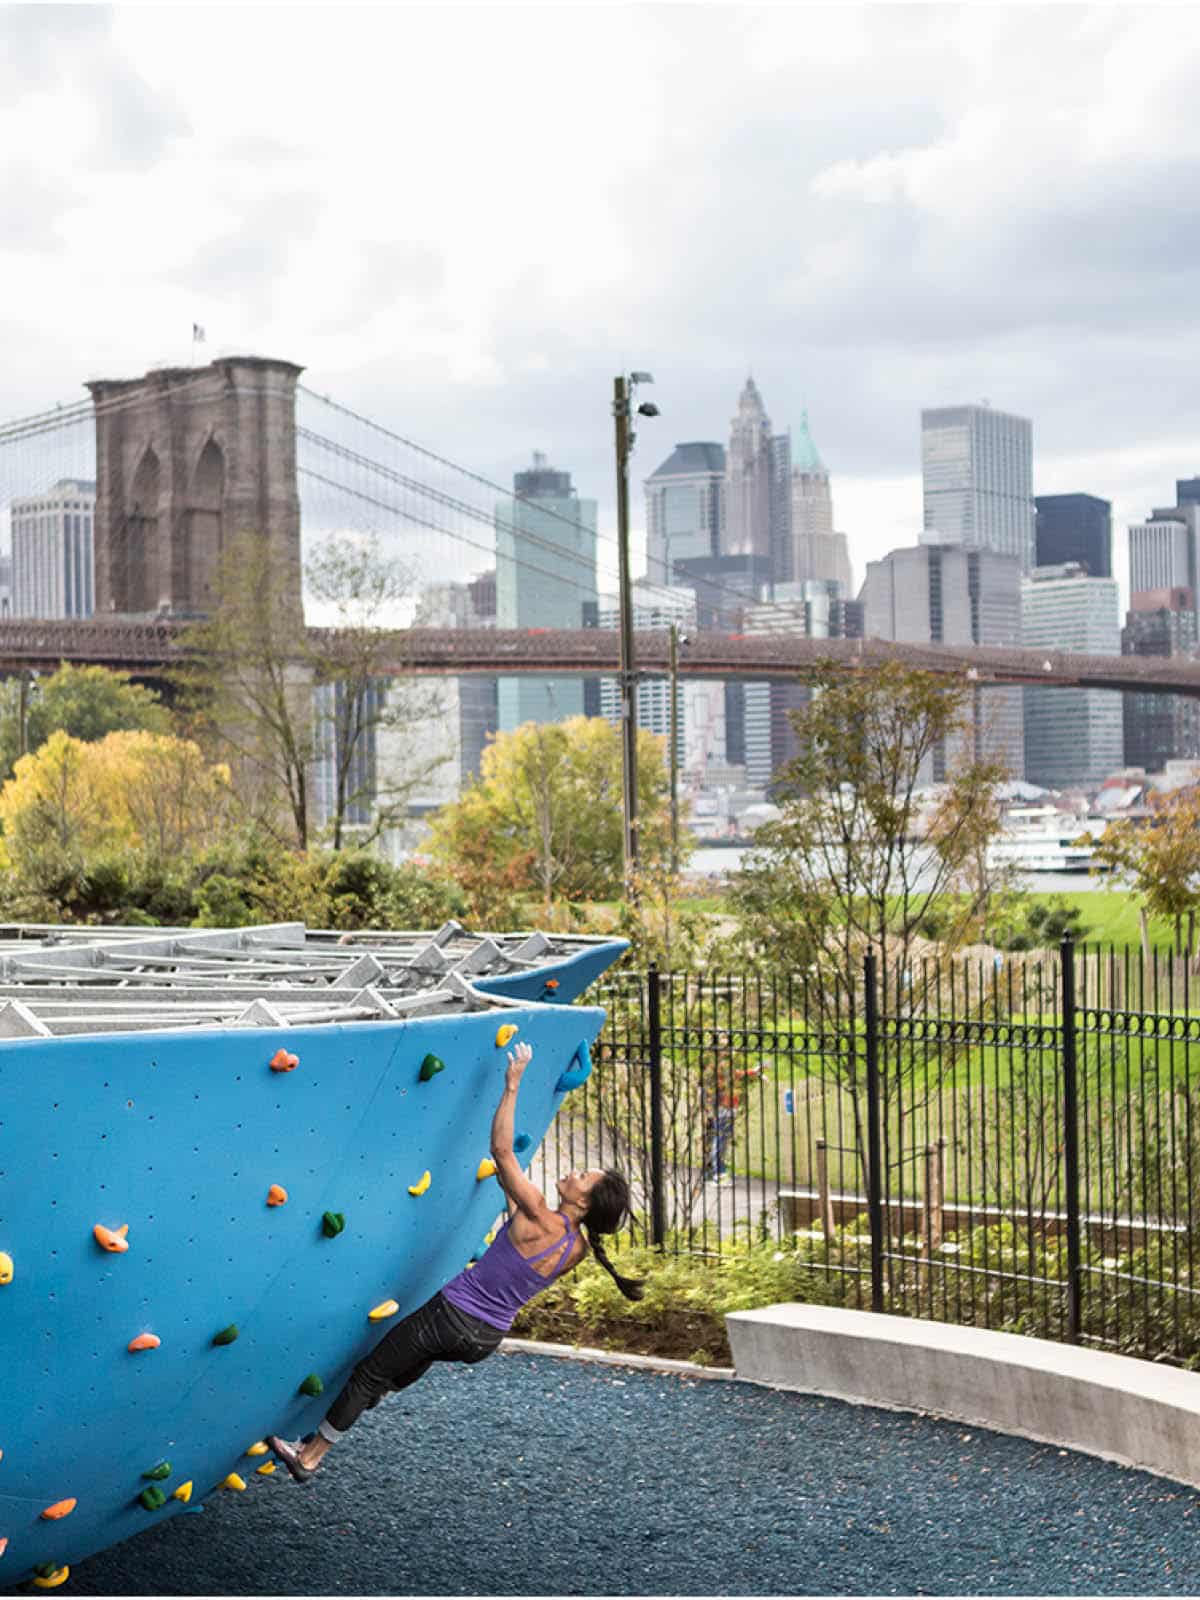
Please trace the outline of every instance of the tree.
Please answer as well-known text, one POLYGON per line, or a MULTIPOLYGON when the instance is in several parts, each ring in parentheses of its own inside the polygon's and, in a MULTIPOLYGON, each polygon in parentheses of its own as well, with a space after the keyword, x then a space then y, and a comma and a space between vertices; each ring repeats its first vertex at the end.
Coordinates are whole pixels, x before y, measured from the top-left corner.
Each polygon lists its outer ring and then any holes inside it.
POLYGON ((20 890, 68 905, 78 902, 89 873, 105 858, 137 856, 159 868, 209 847, 221 834, 227 809, 228 771, 206 763, 198 746, 170 735, 136 731, 115 732, 94 743, 78 740, 60 730, 53 733, 39 751, 22 757, 0 793, 4 856, 20 890))
MULTIPOLYGON (((434 817, 430 849, 460 883, 477 914, 488 915, 508 894, 537 892, 547 913, 555 899, 605 899, 621 895, 623 863, 621 744, 618 730, 602 718, 573 717, 559 723, 528 723, 513 731, 499 733, 483 752, 479 778, 455 801, 434 817)), ((648 868, 665 860, 669 846, 668 798, 661 739, 639 731, 640 842, 643 861, 648 868)))
POLYGON ((412 592, 413 578, 404 565, 383 555, 377 541, 340 537, 325 541, 305 568, 306 587, 314 603, 335 625, 308 635, 309 656, 317 685, 327 685, 327 709, 317 717, 318 748, 333 758, 334 788, 329 833, 333 849, 342 849, 348 822, 355 813, 370 812, 371 823, 355 829, 357 843, 366 843, 399 820, 413 791, 450 759, 449 742, 417 753, 413 732, 419 724, 432 724, 442 710, 443 694, 414 678, 397 675, 394 668, 403 658, 403 636, 394 631, 397 618, 412 592))
POLYGON ((791 716, 801 749, 778 775, 776 799, 783 815, 757 830, 755 852, 735 881, 733 899, 749 940, 796 970, 818 969, 851 973, 868 945, 905 969, 915 940, 939 898, 956 886, 970 888, 968 899, 988 892, 978 865, 999 825, 998 786, 1007 774, 1002 764, 977 751, 971 688, 889 662, 873 671, 848 673, 832 665, 818 668, 811 702, 791 716), (947 770, 931 808, 919 791, 930 785, 933 759, 940 752, 947 770))
POLYGON ((285 841, 306 848, 313 833, 311 777, 316 760, 332 756, 334 779, 330 825, 335 847, 343 845, 352 811, 371 801, 374 818, 368 837, 395 819, 411 789, 444 757, 407 761, 403 735, 432 710, 431 696, 393 678, 403 658, 403 634, 394 627, 408 586, 403 567, 383 556, 375 540, 331 539, 317 552, 304 573, 313 599, 335 626, 307 629, 292 596, 289 573, 257 535, 245 534, 231 541, 221 556, 214 613, 186 632, 189 665, 180 672, 190 704, 215 739, 232 757, 235 786, 250 817, 285 841), (379 748, 386 733, 393 748, 385 753, 379 748))
POLYGON ((231 539, 222 550, 215 586, 216 602, 211 616, 186 630, 182 640, 188 663, 175 671, 183 702, 202 731, 230 756, 235 788, 246 812, 261 826, 304 847, 308 840, 310 815, 309 777, 315 751, 311 671, 307 663, 303 619, 294 601, 290 574, 259 535, 244 532, 231 539))
POLYGON ((1169 796, 1151 796, 1149 817, 1139 825, 1125 818, 1110 822, 1094 847, 1094 863, 1112 870, 1140 896, 1140 918, 1143 953, 1150 956, 1149 914, 1173 923, 1176 953, 1194 954, 1196 913, 1200 905, 1200 789, 1188 789, 1169 796))
MULTIPOLYGON (((978 751, 973 689, 891 662, 870 671, 847 672, 830 664, 818 667, 811 702, 792 715, 800 752, 780 773, 776 798, 783 816, 756 831, 754 853, 734 882, 732 896, 743 942, 754 957, 803 975, 807 1011, 801 1025, 831 1045, 816 1056, 820 1074, 851 1098, 860 1162, 866 1172, 864 1067, 854 1043, 861 962, 868 948, 879 954, 882 1009, 893 1017, 935 1003, 946 968, 916 967, 915 945, 942 895, 966 884, 968 901, 985 891, 977 872, 989 838, 1000 826, 996 788, 1006 775, 1002 765, 978 751), (946 764, 931 807, 918 791, 929 784, 935 755, 946 764)), ((894 1097, 896 1117, 918 1117, 956 1062, 956 1047, 948 1046, 927 1062, 920 1042, 909 1044, 899 1037, 890 1042, 888 1084, 924 1075, 921 1094, 894 1097)), ((981 1012, 996 1004, 994 979, 991 988, 972 996, 981 1012)), ((964 914, 951 933, 962 939, 974 919, 964 914)))
POLYGON ((128 675, 99 666, 79 666, 63 663, 53 674, 23 684, 15 677, 0 683, 0 776, 10 777, 19 755, 39 750, 53 732, 60 731, 85 742, 95 741, 114 731, 139 730, 162 734, 172 731, 171 713, 152 689, 131 681, 128 675), (25 723, 22 740, 22 715, 25 723))

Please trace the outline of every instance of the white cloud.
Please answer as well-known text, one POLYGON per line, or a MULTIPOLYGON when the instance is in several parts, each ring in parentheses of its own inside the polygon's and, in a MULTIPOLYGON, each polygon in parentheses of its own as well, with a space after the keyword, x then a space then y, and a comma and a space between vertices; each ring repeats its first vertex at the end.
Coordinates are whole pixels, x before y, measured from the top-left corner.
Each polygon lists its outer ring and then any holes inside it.
POLYGON ((612 373, 632 364, 655 370, 663 419, 642 431, 635 482, 680 438, 724 438, 745 371, 752 366, 777 426, 808 408, 860 574, 866 560, 912 537, 919 525, 919 409, 983 397, 1034 418, 1038 490, 1080 488, 1113 498, 1118 525, 1168 498, 1173 477, 1190 473, 1200 418, 1193 323, 1200 230, 1191 202, 1200 174, 1200 110, 1192 91, 1200 50, 1200 13, 1180 7, 975 6, 495 6, 471 7, 7 7, 0 71, 1 330, 0 417, 75 396, 88 374, 125 375, 187 356, 192 321, 207 326, 211 350, 254 348, 305 362, 313 384, 482 472, 505 480, 535 446, 548 449, 613 523, 609 396, 612 373))

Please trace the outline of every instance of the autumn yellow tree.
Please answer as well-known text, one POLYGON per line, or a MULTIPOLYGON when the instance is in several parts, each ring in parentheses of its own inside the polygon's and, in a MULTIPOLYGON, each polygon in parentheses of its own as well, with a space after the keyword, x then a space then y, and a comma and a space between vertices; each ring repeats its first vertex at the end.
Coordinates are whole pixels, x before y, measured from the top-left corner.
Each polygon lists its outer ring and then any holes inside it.
MULTIPOLYGON (((477 915, 487 915, 515 893, 537 893, 547 911, 554 900, 604 899, 620 895, 622 878, 622 801, 621 746, 618 730, 602 718, 573 717, 557 723, 528 723, 515 730, 498 734, 484 751, 478 779, 433 819, 431 850, 470 897, 477 915)), ((649 868, 665 860, 668 846, 667 786, 661 739, 643 730, 639 734, 640 841, 643 864, 649 868)))
POLYGON ((1149 816, 1139 824, 1124 818, 1110 823, 1094 848, 1095 863, 1113 870, 1140 898, 1140 917, 1143 952, 1150 954, 1149 915, 1161 918, 1173 924, 1176 953, 1194 953, 1196 913, 1200 906, 1200 790, 1190 789, 1167 796, 1152 796, 1149 816))
POLYGON ((0 791, 0 818, 5 862, 26 890, 57 899, 81 882, 90 864, 102 856, 131 851, 155 862, 169 863, 202 850, 219 838, 228 812, 229 781, 227 768, 209 765, 196 744, 170 735, 136 731, 115 732, 96 742, 84 742, 58 730, 37 751, 18 760, 13 775, 0 791))

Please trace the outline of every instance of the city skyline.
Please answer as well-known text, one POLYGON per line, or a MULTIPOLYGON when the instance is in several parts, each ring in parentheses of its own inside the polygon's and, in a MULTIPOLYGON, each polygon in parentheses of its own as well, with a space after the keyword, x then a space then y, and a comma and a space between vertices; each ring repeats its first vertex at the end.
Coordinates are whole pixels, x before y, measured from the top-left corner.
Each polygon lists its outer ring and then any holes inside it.
MULTIPOLYGON (((1160 484, 1199 467, 1187 220, 1177 218, 1200 148, 1200 115, 1187 92, 1200 49, 1200 17, 1189 9, 897 7, 627 8, 618 37, 603 7, 472 11, 473 46, 455 79, 471 119, 446 117, 431 64, 459 55, 457 9, 356 10, 291 14, 282 72, 277 11, 245 8, 234 53, 209 14, 184 8, 8 8, 0 119, 15 153, 33 116, 41 131, 36 162, 18 154, 8 167, 3 262, 11 298, 0 416, 17 416, 79 395, 83 378, 191 359, 193 323, 207 330, 205 353, 250 350, 302 360, 318 386, 501 483, 534 440, 597 496, 601 532, 614 525, 608 397, 613 373, 628 365, 655 371, 663 430, 682 440, 722 435, 729 375, 753 371, 781 430, 809 407, 838 485, 838 522, 855 536, 857 566, 915 539, 921 519, 917 414, 922 406, 982 402, 1035 419, 1038 437, 1036 492, 1102 494, 1123 528, 1163 498, 1160 484), (523 151, 538 148, 538 188, 570 199, 549 231, 513 201, 523 151), (376 196, 395 182, 395 150, 423 150, 405 169, 405 204, 381 211, 376 196), (611 126, 604 85, 620 77, 628 113, 611 126), (1165 251, 1151 219, 1167 208, 1178 222, 1165 251), (398 103, 393 62, 401 57, 412 81, 398 103), (560 73, 563 59, 587 59, 586 81, 560 73), (485 150, 469 133, 476 116, 490 128, 485 150), (79 239, 91 241, 86 273, 79 272, 79 239)), ((647 426, 634 459, 635 476, 660 452, 647 426)))

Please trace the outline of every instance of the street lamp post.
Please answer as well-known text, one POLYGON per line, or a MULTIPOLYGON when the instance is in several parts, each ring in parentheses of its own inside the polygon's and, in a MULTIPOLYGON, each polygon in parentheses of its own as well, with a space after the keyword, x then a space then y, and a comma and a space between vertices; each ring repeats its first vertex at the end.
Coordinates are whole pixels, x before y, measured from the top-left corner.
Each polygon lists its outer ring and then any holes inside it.
POLYGON ((670 806, 670 866, 672 881, 677 876, 679 868, 678 752, 678 653, 680 638, 677 622, 671 621, 669 636, 669 784, 670 806))
MULTIPOLYGON (((639 862, 636 687, 638 678, 634 637, 629 532, 628 462, 636 438, 632 428, 632 401, 637 385, 654 382, 649 372, 635 372, 614 378, 613 400, 617 479, 618 553, 618 615, 620 644, 619 675, 622 738, 623 824, 623 861, 626 898, 636 900, 639 862)), ((638 405, 637 414, 651 417, 658 415, 658 409, 651 401, 638 405)))

